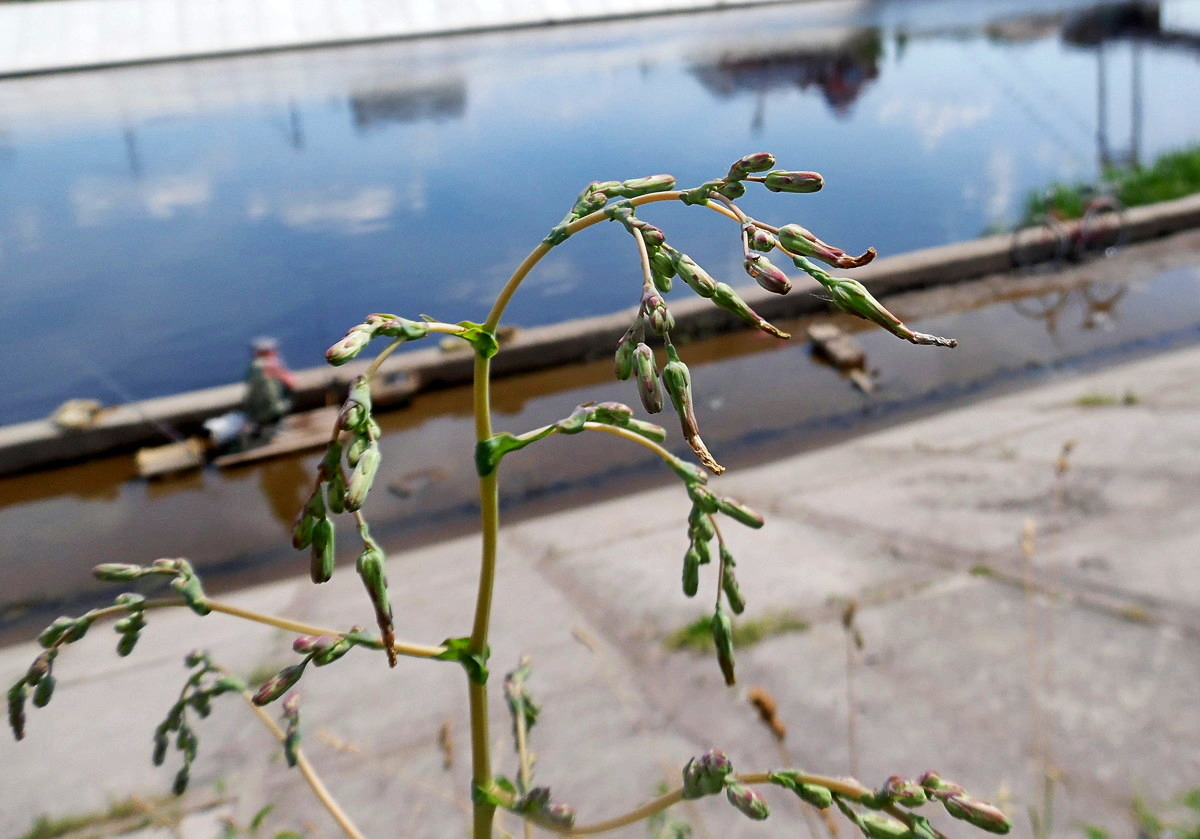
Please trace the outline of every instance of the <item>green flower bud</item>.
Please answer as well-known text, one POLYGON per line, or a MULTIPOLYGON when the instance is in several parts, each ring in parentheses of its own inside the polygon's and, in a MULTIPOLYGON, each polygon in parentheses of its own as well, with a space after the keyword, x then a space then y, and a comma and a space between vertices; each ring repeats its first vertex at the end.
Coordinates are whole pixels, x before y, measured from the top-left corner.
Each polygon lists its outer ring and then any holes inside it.
POLYGON ((893 775, 884 784, 876 796, 890 803, 894 802, 906 807, 913 807, 923 805, 928 799, 923 787, 915 782, 893 775))
POLYGON ((25 733, 25 704, 28 692, 25 681, 21 680, 13 684, 7 691, 7 707, 9 724, 16 740, 23 740, 25 733))
POLYGON ((327 363, 333 366, 339 366, 357 357, 370 342, 373 336, 371 330, 361 324, 350 329, 342 339, 328 348, 325 353, 327 363))
POLYGON ((656 334, 663 335, 670 331, 674 326, 674 320, 661 296, 655 291, 647 291, 643 296, 641 302, 641 310, 647 317, 650 327, 656 334))
POLYGON ((731 610, 736 614, 742 614, 745 608, 745 601, 740 591, 734 571, 735 563, 732 556, 725 547, 721 545, 720 552, 722 564, 721 586, 731 610))
POLYGON ((623 426, 627 424, 632 417, 632 409, 621 403, 610 401, 605 401, 592 406, 590 410, 591 417, 594 421, 612 425, 623 426))
POLYGON ((71 643, 83 637, 90 625, 90 621, 72 618, 68 616, 61 616, 53 621, 51 625, 41 632, 37 639, 39 644, 44 648, 49 648, 61 644, 71 643))
POLYGON ((657 276, 661 276, 668 280, 676 274, 677 270, 675 260, 661 247, 655 247, 650 251, 649 256, 652 272, 657 276))
POLYGON ((122 657, 125 657, 132 653, 141 635, 135 632, 121 634, 118 640, 116 648, 117 654, 122 657))
POLYGON ((675 251, 674 265, 679 277, 698 295, 704 298, 712 298, 716 290, 718 284, 706 271, 687 255, 675 251))
POLYGON ((152 761, 154 766, 161 766, 165 760, 166 755, 169 745, 169 741, 166 735, 166 729, 160 726, 156 732, 154 738, 154 747, 152 755, 152 761))
POLYGON ((965 795, 951 794, 940 797, 947 812, 954 818, 966 821, 974 826, 989 832, 999 834, 1006 834, 1011 830, 1012 824, 1002 811, 988 803, 965 795))
POLYGON ((716 498, 716 506, 719 511, 733 518, 743 525, 756 529, 761 528, 764 523, 763 517, 758 513, 745 505, 730 497, 716 498))
POLYGON ((724 183, 717 189, 718 193, 730 200, 736 200, 742 197, 746 191, 745 185, 739 180, 732 180, 724 183))
POLYGON ((173 781, 172 790, 176 796, 181 796, 186 790, 190 780, 189 766, 186 763, 177 773, 173 781))
POLYGON ((657 413, 661 411, 663 406, 662 393, 653 353, 649 346, 644 343, 640 342, 636 345, 633 355, 633 366, 636 373, 639 395, 645 409, 650 413, 657 413))
POLYGON ((392 612, 388 596, 384 554, 374 543, 368 541, 356 563, 356 568, 372 603, 378 625, 382 633, 385 650, 390 651, 392 644, 392 612))
POLYGON ((121 606, 134 611, 145 609, 146 597, 140 594, 131 592, 125 592, 114 597, 114 605, 121 606))
POLYGON ((748 246, 753 250, 761 252, 769 252, 774 249, 778 243, 774 235, 770 232, 761 228, 756 227, 752 224, 747 224, 746 229, 748 246))
POLYGON ((356 466, 362 454, 370 444, 371 440, 370 435, 357 435, 351 442, 346 451, 346 459, 348 464, 352 467, 356 466))
POLYGON ((787 339, 790 335, 779 330, 760 316, 744 302, 730 285, 723 283, 717 283, 712 298, 713 302, 721 308, 732 313, 751 325, 778 338, 787 339))
POLYGON ((752 820, 763 820, 769 817, 769 808, 764 798, 754 788, 736 781, 726 782, 725 788, 727 800, 737 809, 752 820))
POLYGON ((345 499, 347 492, 346 482, 342 471, 340 467, 328 474, 325 490, 325 497, 329 512, 340 514, 346 511, 345 499))
POLYGON ((747 154, 733 163, 730 168, 726 179, 733 180, 739 180, 751 174, 771 169, 777 163, 774 155, 764 152, 747 154))
POLYGON ((343 404, 337 420, 338 427, 344 430, 356 431, 362 429, 370 419, 372 404, 370 385, 370 381, 365 375, 361 375, 352 380, 347 399, 343 404))
POLYGON ((703 205, 708 201, 712 193, 716 191, 724 184, 724 180, 710 180, 692 189, 680 193, 679 198, 686 205, 703 205))
POLYGON ((668 174, 659 174, 627 180, 620 184, 621 189, 620 196, 627 198, 631 198, 647 194, 672 190, 676 184, 676 178, 668 174))
POLYGON ((199 579, 194 573, 189 563, 181 560, 183 566, 177 576, 171 581, 170 586, 181 596, 192 611, 199 615, 204 616, 210 613, 211 609, 205 601, 205 595, 199 579))
POLYGON ((689 597, 695 596, 698 592, 699 580, 699 568, 701 564, 699 553, 691 546, 685 553, 683 566, 682 581, 683 592, 689 597))
POLYGON ((374 331, 376 335, 394 338, 403 338, 407 340, 415 340, 426 337, 429 333, 429 323, 409 320, 392 315, 384 315, 376 314, 368 317, 368 322, 372 324, 374 331))
POLYGON ((261 706, 271 703, 280 697, 297 683, 303 674, 307 661, 302 662, 285 668, 262 684, 253 696, 251 701, 256 705, 261 706))
POLYGON ((576 818, 575 810, 569 805, 562 803, 554 803, 544 807, 541 812, 541 820, 548 824, 559 828, 568 829, 574 826, 576 818))
POLYGON ((630 419, 624 426, 630 430, 651 441, 661 443, 665 441, 666 437, 666 431, 663 427, 653 423, 636 419, 630 419))
POLYGON ((637 234, 641 237, 645 245, 652 251, 661 247, 666 242, 665 233, 655 225, 639 220, 636 223, 637 234))
POLYGON ((615 355, 614 363, 615 377, 620 380, 627 380, 632 373, 633 368, 634 350, 638 343, 635 337, 636 331, 636 324, 630 326, 619 342, 615 355))
POLYGON ((763 289, 776 294, 787 294, 791 289, 791 284, 786 274, 774 265, 764 256, 757 254, 747 254, 744 263, 745 270, 756 282, 763 289))
POLYGON ((762 180, 768 191, 776 192, 803 193, 811 193, 820 190, 823 186, 823 179, 820 174, 814 172, 774 170, 767 173, 762 180))
POLYGON ((310 576, 314 583, 325 583, 331 578, 335 563, 335 531, 332 521, 326 518, 322 518, 314 524, 312 532, 310 570, 310 576))
POLYGON ((736 683, 734 668, 734 656, 732 627, 730 618, 719 602, 711 622, 711 630, 717 654, 718 660, 726 685, 730 686, 736 683))
POLYGON ((99 580, 107 582, 124 582, 136 580, 146 573, 139 565, 116 563, 104 563, 93 567, 93 574, 99 580))
POLYGON ((363 452, 355 467, 348 483, 344 500, 345 508, 350 511, 356 511, 360 509, 366 497, 380 465, 381 457, 377 444, 373 441, 363 452))
POLYGON ((911 839, 912 834, 908 826, 902 822, 890 816, 879 813, 862 813, 857 817, 856 822, 865 835, 871 839, 911 839))
POLYGON ((720 792, 725 784, 725 780, 732 772, 732 765, 729 759, 722 751, 713 749, 706 752, 699 758, 691 758, 683 771, 683 784, 682 799, 691 800, 720 792))
POLYGON ((832 793, 825 787, 800 782, 801 773, 795 770, 783 770, 770 773, 769 780, 775 784, 791 790, 807 803, 820 809, 825 809, 831 806, 833 802, 832 793))
POLYGON ((304 507, 300 512, 295 522, 292 533, 292 545, 297 550, 302 550, 311 544, 316 523, 326 517, 325 505, 320 487, 317 487, 310 495, 304 507))

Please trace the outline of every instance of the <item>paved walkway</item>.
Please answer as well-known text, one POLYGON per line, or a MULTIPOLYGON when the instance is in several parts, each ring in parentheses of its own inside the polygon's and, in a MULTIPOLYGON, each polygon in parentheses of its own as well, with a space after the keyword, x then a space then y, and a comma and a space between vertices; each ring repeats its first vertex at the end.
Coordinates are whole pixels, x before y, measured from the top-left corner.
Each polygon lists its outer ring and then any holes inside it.
POLYGON ((206 56, 528 27, 742 6, 775 5, 797 0, 481 0, 446 2, 435 0, 140 0, 42 0, 38 2, 0 2, 0 75, 27 74, 206 56))
MULTIPOLYGON (((687 504, 678 487, 651 491, 504 529, 492 664, 500 675, 526 651, 535 659, 531 688, 544 707, 533 736, 539 778, 591 822, 639 802, 693 754, 718 745, 745 771, 790 762, 818 772, 855 773, 869 783, 935 768, 1011 811, 1018 835, 1030 835, 1026 808, 1042 808, 1043 778, 1053 779, 1053 836, 1078 836, 1080 822, 1101 824, 1125 836, 1134 795, 1154 801, 1193 786, 1200 775, 1200 568, 1200 509, 1195 502, 1200 472, 1200 348, 1191 348, 979 403, 714 481, 767 515, 763 531, 726 526, 749 607, 743 621, 781 612, 809 623, 807 631, 777 635, 738 653, 739 686, 726 690, 710 657, 665 650, 663 637, 708 610, 712 595, 711 568, 694 602, 678 591, 687 504), (772 693, 790 733, 782 751, 747 703, 747 689, 757 684, 772 693), (857 598, 864 648, 850 668, 837 603, 857 598), (855 712, 853 743, 847 732, 848 673, 855 712)), ((295 661, 286 636, 223 617, 155 612, 134 656, 115 659, 111 634, 101 627, 58 660, 59 689, 48 709, 30 709, 27 741, 0 740, 0 834, 15 836, 38 814, 95 811, 133 791, 149 799, 166 792, 178 760, 173 753, 162 770, 150 766, 151 732, 183 682, 182 652, 203 645, 231 667, 261 672, 295 661)), ((377 657, 355 652, 335 665, 308 673, 303 683, 305 748, 369 837, 466 836, 468 758, 463 679, 457 667, 407 659, 390 672, 377 657), (448 726, 450 767, 437 741, 448 726)), ((276 805, 267 826, 317 836, 337 835, 253 716, 231 699, 198 726, 202 739, 188 803, 226 802, 188 817, 183 835, 212 837, 215 817, 231 814, 245 822, 264 802, 276 805)), ((470 622, 477 544, 466 538, 393 556, 389 568, 399 632, 425 643, 463 633, 470 622)), ((300 579, 244 591, 229 599, 240 605, 338 626, 371 620, 354 573, 346 566, 322 589, 300 579)), ((777 812, 765 826, 748 822, 715 800, 680 811, 705 836, 778 836, 803 820, 792 801, 773 795, 777 812)), ((491 689, 498 771, 513 772, 498 675, 491 689)), ((29 644, 0 650, 0 682, 11 683, 36 653, 29 644)), ((642 826, 614 835, 645 837, 642 826)))

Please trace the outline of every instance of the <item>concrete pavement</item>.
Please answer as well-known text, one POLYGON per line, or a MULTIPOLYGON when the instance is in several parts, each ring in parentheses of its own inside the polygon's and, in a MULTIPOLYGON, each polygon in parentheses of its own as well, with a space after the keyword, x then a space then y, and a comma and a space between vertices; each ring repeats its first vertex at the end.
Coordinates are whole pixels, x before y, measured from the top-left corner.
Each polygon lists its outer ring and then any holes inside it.
MULTIPOLYGON (((1200 348, 1193 347, 989 400, 713 480, 720 493, 738 496, 767 515, 761 532, 725 525, 749 607, 742 622, 780 611, 808 623, 808 630, 773 636, 738 653, 739 686, 727 690, 711 656, 666 650, 663 637, 711 609, 714 580, 710 566, 694 601, 678 590, 688 505, 680 487, 666 487, 505 527, 495 609, 491 694, 497 771, 515 773, 499 679, 526 652, 534 657, 530 688, 544 709, 532 736, 539 780, 578 808, 581 823, 608 817, 647 798, 693 754, 721 746, 742 771, 777 767, 786 757, 745 699, 751 685, 770 691, 789 730, 786 761, 812 771, 855 774, 869 784, 934 768, 1004 806, 1014 817, 1016 835, 1031 835, 1027 809, 1043 810, 1046 777, 1053 794, 1052 836, 1078 836, 1080 823, 1100 824, 1127 836, 1133 797, 1156 803, 1196 785, 1200 772, 1200 572, 1200 510, 1195 503, 1200 471, 1200 348), (864 650, 850 656, 838 614, 846 598, 857 599, 864 650)), ((240 672, 266 672, 295 661, 285 634, 222 617, 154 612, 137 652, 117 660, 108 628, 100 626, 58 660, 59 689, 48 709, 30 709, 27 741, 0 740, 0 835, 19 836, 38 814, 92 813, 133 792, 149 800, 168 791, 178 757, 159 770, 150 765, 151 732, 183 684, 182 654, 200 645, 240 672)), ((301 684, 306 751, 368 837, 466 837, 469 763, 463 678, 457 666, 405 659, 391 672, 379 657, 356 651, 330 667, 310 672, 301 684), (448 726, 450 749, 438 747, 441 727, 448 726)), ((197 726, 202 738, 182 836, 213 836, 222 815, 246 822, 262 805, 275 804, 266 827, 314 836, 339 835, 259 723, 234 699, 197 726)), ((399 635, 429 644, 468 631, 475 583, 476 541, 461 539, 391 556, 389 571, 399 635)), ((372 621, 354 571, 343 566, 324 588, 300 578, 240 592, 228 601, 337 627, 372 621)), ((766 824, 751 823, 715 799, 680 809, 699 836, 756 837, 804 830, 794 800, 767 792, 776 812, 766 824)), ((37 652, 29 643, 0 650, 0 681, 11 684, 37 652)), ((611 835, 642 838, 643 825, 611 835)), ((173 836, 161 826, 138 836, 173 836)))

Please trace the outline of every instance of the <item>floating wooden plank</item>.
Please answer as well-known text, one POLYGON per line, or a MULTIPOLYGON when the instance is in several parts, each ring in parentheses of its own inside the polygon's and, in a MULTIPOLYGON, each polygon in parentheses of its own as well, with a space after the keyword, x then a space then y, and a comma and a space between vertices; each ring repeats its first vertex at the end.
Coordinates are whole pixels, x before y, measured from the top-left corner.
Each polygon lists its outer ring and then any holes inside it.
POLYGON ((334 423, 339 412, 338 405, 285 416, 275 433, 267 443, 242 451, 218 457, 213 462, 219 468, 227 468, 307 450, 321 448, 328 443, 334 423))
POLYGON ((135 453, 135 462, 138 475, 144 478, 153 478, 200 468, 205 462, 206 445, 202 439, 193 437, 182 441, 161 446, 142 448, 135 453))

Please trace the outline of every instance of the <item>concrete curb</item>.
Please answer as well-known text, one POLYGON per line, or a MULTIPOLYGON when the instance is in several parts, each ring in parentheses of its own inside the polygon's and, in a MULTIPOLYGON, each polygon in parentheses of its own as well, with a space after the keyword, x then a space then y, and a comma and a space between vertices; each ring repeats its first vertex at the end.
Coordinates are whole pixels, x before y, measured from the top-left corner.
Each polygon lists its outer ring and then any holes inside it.
MULTIPOLYGON (((103 454, 110 454, 164 441, 163 427, 193 430, 204 419, 239 407, 244 386, 232 384, 106 409, 94 427, 83 431, 64 431, 45 420, 0 427, 0 475, 37 469, 103 454)), ((1010 236, 1000 235, 882 258, 854 273, 880 295, 970 279, 1011 270, 1010 236)), ((493 374, 501 377, 608 356, 630 321, 631 310, 517 331, 493 362, 493 374)), ((380 404, 396 403, 412 392, 468 383, 472 373, 472 357, 464 351, 444 351, 430 347, 394 357, 384 364, 380 379, 388 393, 378 393, 380 404)), ((1154 239, 1200 226, 1200 193, 1181 199, 1127 210, 1126 225, 1132 242, 1154 239)), ((739 290, 749 305, 769 320, 783 320, 826 309, 825 301, 810 293, 817 284, 803 276, 789 296, 774 295, 753 286, 739 290)), ((674 335, 690 339, 746 327, 739 319, 699 298, 689 298, 671 305, 677 326, 674 335)), ((340 397, 349 381, 366 367, 365 361, 340 368, 317 368, 298 372, 297 408, 314 407, 340 397)))

